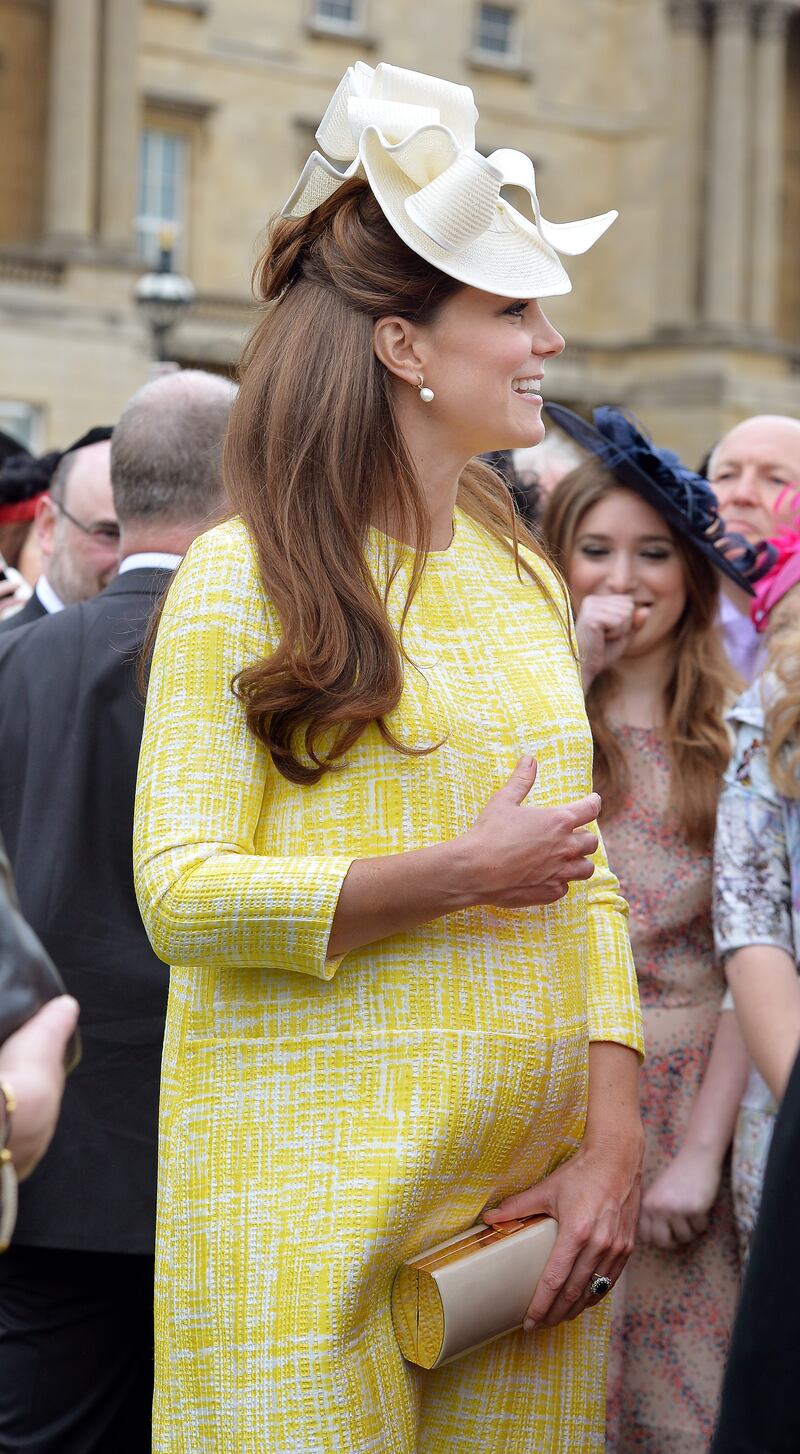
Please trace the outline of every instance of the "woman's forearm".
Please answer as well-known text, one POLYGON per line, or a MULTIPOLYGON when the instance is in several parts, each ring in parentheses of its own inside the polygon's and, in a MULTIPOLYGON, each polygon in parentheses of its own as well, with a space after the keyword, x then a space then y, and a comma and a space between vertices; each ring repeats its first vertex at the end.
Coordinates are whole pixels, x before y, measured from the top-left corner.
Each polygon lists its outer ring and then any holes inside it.
POLYGON ((639 1107, 639 1058, 637 1052, 625 1045, 599 1040, 589 1045, 589 1081, 587 1117, 583 1142, 623 1149, 644 1142, 639 1107))
POLYGON ((463 851, 458 839, 411 851, 356 860, 349 869, 340 894, 332 924, 328 950, 328 958, 338 958, 353 949, 414 928, 469 905, 471 900, 464 886, 463 851))
POLYGON ((735 1012, 729 1009, 721 1011, 706 1071, 691 1110, 681 1149, 701 1153, 718 1164, 722 1163, 733 1136, 738 1111, 748 1074, 750 1059, 735 1012))
POLYGON ((794 961, 786 951, 773 945, 754 944, 735 951, 728 960, 726 970, 745 1044, 756 1067, 777 1099, 781 1099, 800 1045, 800 981, 794 961))

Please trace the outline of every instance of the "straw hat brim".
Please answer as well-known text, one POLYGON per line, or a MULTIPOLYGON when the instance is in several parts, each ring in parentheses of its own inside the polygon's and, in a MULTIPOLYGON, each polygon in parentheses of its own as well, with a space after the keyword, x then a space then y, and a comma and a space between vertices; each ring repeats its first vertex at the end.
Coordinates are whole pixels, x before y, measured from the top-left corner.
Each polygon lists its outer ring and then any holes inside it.
MULTIPOLYGON (((358 175, 367 180, 389 224, 408 247, 440 271, 462 283, 496 295, 517 298, 535 298, 569 293, 572 284, 554 249, 541 235, 534 224, 501 198, 491 225, 462 246, 451 250, 440 245, 411 219, 404 204, 419 191, 419 186, 399 164, 395 154, 408 151, 418 139, 417 133, 392 146, 375 127, 367 127, 362 135, 359 157, 342 173, 319 152, 313 152, 282 212, 288 216, 304 216, 330 197, 343 182, 358 175)), ((565 241, 575 252, 587 250, 617 215, 613 213, 586 223, 568 224, 561 228, 565 241)), ((445 126, 426 126, 426 145, 445 145, 453 136, 445 126)))

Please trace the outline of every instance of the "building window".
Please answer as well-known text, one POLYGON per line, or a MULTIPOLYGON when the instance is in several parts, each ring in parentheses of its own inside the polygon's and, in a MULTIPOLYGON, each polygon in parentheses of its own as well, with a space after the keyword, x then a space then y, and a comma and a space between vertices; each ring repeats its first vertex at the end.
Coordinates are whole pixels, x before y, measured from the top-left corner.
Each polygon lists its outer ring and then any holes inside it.
POLYGON ((30 404, 0 398, 0 430, 10 435, 34 453, 41 447, 41 415, 39 409, 30 404))
POLYGON ((363 30, 365 22, 364 0, 313 0, 312 21, 314 28, 336 31, 354 32, 363 30))
POLYGON ((158 129, 148 128, 143 131, 140 144, 138 202, 137 215, 137 245, 139 256, 144 262, 154 265, 158 262, 162 235, 166 229, 171 233, 173 241, 173 263, 180 264, 185 250, 184 222, 188 143, 184 136, 158 129))
POLYGON ((474 44, 474 51, 480 58, 506 63, 517 60, 516 13, 515 8, 491 3, 481 3, 477 9, 474 44))

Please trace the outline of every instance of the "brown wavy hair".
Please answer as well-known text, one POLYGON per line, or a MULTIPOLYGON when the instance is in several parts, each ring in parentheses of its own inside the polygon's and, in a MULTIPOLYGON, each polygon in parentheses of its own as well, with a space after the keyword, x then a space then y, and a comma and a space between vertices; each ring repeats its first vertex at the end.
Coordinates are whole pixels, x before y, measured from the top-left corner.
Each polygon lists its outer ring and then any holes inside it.
POLYGON ((789 591, 771 614, 767 636, 766 673, 774 677, 776 689, 771 693, 766 707, 765 722, 770 776, 778 792, 789 798, 800 798, 800 619, 800 592, 796 587, 789 591))
MULTIPOLYGON (((715 570, 685 538, 670 531, 683 564, 687 596, 686 608, 675 630, 673 671, 665 690, 665 735, 671 762, 670 799, 689 844, 704 849, 712 845, 721 780, 730 755, 730 739, 724 720, 724 711, 741 684, 726 657, 716 621, 719 602, 719 583, 715 570)), ((564 477, 551 497, 542 520, 542 535, 569 583, 569 563, 581 523, 587 511, 613 491, 626 488, 594 458, 564 477)), ((615 673, 611 670, 598 674, 587 693, 587 710, 595 744, 595 786, 603 798, 602 817, 608 819, 620 810, 629 790, 629 776, 624 752, 605 715, 615 687, 615 673)))
MULTIPOLYGON (((387 618, 387 596, 408 547, 398 546, 381 585, 372 576, 365 553, 368 530, 375 525, 415 544, 403 623, 419 583, 429 545, 430 523, 425 497, 395 417, 390 375, 373 351, 373 322, 391 314, 428 324, 461 286, 413 254, 390 228, 366 183, 353 179, 304 219, 276 219, 253 276, 257 296, 271 303, 246 346, 224 454, 225 490, 251 535, 268 598, 280 618, 281 640, 273 654, 237 672, 232 687, 245 706, 248 724, 285 778, 301 784, 313 783, 342 759, 373 722, 386 742, 400 752, 431 751, 438 744, 415 750, 398 741, 386 720, 403 694, 404 645, 387 618)), ((518 568, 530 574, 567 626, 566 591, 561 609, 518 550, 519 540, 538 556, 542 551, 515 515, 508 489, 488 465, 471 460, 459 479, 458 506, 506 548, 518 568)))

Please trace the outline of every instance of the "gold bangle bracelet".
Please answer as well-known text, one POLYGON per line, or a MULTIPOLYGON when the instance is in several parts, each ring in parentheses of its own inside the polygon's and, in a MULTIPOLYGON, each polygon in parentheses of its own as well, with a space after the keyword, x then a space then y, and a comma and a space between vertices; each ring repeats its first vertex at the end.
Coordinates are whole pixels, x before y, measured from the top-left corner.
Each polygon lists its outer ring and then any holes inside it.
POLYGON ((4 1106, 4 1123, 0 1156, 0 1253, 4 1252, 9 1246, 16 1222, 17 1210, 17 1178, 8 1144, 10 1138, 13 1115, 17 1105, 16 1096, 12 1087, 6 1079, 0 1077, 0 1093, 4 1106))
POLYGON ((13 1115, 17 1107, 16 1095, 10 1083, 4 1078, 0 1077, 0 1090, 4 1103, 4 1118, 5 1122, 0 1149, 5 1149, 9 1143, 13 1115))

